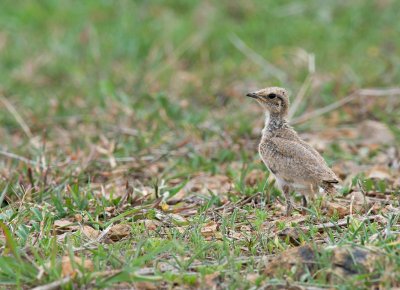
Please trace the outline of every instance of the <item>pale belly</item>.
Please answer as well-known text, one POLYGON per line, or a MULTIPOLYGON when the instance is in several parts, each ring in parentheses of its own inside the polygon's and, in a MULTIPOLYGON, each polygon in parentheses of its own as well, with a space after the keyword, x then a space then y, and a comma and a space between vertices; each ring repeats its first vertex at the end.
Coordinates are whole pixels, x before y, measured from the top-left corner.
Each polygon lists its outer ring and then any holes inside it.
POLYGON ((284 186, 287 185, 290 189, 295 191, 299 190, 302 191, 302 190, 310 188, 311 185, 309 184, 292 182, 288 182, 281 178, 280 178, 271 172, 275 179, 277 184, 277 187, 282 191, 284 186))
POLYGON ((288 180, 287 178, 283 178, 283 176, 280 176, 279 171, 277 172, 272 168, 270 166, 269 161, 264 158, 262 153, 260 149, 259 152, 260 156, 263 161, 264 165, 267 167, 270 172, 271 175, 275 178, 277 187, 282 191, 285 185, 289 186, 290 190, 293 191, 300 191, 302 192, 307 191, 312 188, 311 183, 307 182, 309 181, 299 179, 295 180, 288 180))

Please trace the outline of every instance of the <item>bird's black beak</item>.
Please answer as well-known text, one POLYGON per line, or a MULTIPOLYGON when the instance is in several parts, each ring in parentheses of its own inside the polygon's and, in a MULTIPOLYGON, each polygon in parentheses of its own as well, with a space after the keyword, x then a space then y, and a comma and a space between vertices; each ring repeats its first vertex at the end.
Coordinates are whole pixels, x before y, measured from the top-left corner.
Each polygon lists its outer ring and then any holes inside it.
POLYGON ((258 97, 259 96, 255 93, 247 93, 246 96, 249 97, 257 99, 258 97))

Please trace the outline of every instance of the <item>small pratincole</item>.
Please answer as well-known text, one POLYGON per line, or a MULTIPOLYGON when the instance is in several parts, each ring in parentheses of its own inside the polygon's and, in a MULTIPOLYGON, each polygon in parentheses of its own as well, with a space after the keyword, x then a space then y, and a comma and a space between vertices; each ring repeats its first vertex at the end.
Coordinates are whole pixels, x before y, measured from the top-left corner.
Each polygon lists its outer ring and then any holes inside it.
POLYGON ((289 104, 288 92, 285 89, 277 87, 271 87, 247 94, 247 96, 256 99, 265 110, 266 115, 265 126, 262 132, 262 137, 259 146, 259 153, 263 161, 275 178, 278 186, 285 196, 287 205, 286 215, 290 215, 293 209, 293 205, 289 194, 294 191, 302 194, 303 198, 304 206, 307 206, 306 196, 313 196, 321 188, 329 195, 334 194, 336 190, 333 184, 338 183, 338 178, 335 174, 328 166, 320 154, 313 148, 299 137, 295 130, 289 125, 287 119, 289 104))

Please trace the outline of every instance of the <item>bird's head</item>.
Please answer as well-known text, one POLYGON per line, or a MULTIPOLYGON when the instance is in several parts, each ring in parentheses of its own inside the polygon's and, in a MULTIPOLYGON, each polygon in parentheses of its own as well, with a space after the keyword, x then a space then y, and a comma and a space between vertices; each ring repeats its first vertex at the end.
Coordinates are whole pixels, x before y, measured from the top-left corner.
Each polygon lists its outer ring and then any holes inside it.
POLYGON ((267 87, 269 88, 262 89, 252 93, 248 93, 247 96, 256 99, 262 106, 262 107, 269 111, 270 114, 276 114, 280 115, 284 117, 288 114, 289 100, 287 91, 283 88, 277 87, 267 87))

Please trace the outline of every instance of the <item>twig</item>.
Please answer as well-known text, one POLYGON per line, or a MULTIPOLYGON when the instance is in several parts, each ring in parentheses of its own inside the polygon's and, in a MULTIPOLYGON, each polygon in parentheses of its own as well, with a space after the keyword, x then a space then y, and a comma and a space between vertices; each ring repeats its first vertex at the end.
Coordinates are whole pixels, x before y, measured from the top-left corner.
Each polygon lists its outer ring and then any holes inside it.
MULTIPOLYGON (((320 224, 315 226, 315 228, 319 230, 319 231, 324 230, 328 228, 333 228, 337 226, 343 226, 347 225, 348 222, 347 219, 342 219, 344 220, 341 220, 336 223, 329 222, 327 223, 320 224)), ((382 218, 382 216, 380 215, 375 215, 371 216, 363 217, 359 219, 356 219, 360 222, 375 220, 382 218)), ((307 230, 309 229, 307 226, 307 230)))
MULTIPOLYGON (((296 231, 299 230, 302 232, 307 232, 311 229, 316 229, 320 232, 322 232, 327 229, 330 228, 342 227, 348 224, 347 218, 345 219, 340 220, 336 223, 331 222, 315 225, 310 227, 306 226, 307 227, 292 228, 288 228, 283 230, 278 233, 278 235, 282 236, 286 236, 290 234, 292 230, 296 231)), ((360 222, 375 220, 381 219, 383 217, 380 215, 375 215, 371 216, 363 217, 359 219, 356 219, 360 222)), ((274 236, 276 235, 275 233, 274 236)))
MULTIPOLYGON (((382 203, 380 204, 388 205, 393 203, 393 201, 379 198, 367 196, 365 196, 364 206, 367 202, 367 198, 370 202, 382 203)), ((350 202, 352 201, 345 198, 336 198, 342 202, 348 203, 352 203, 350 202)))
POLYGON ((301 123, 322 115, 334 110, 350 102, 359 97, 366 96, 371 96, 378 97, 383 96, 400 95, 400 88, 389 88, 385 89, 362 89, 358 90, 346 97, 336 102, 324 107, 305 114, 299 117, 292 120, 291 123, 293 125, 301 123))
POLYGON ((293 125, 297 124, 302 123, 309 120, 327 113, 336 109, 354 100, 357 96, 361 96, 362 95, 357 95, 357 92, 356 92, 336 102, 324 107, 305 114, 299 117, 292 120, 291 123, 293 125))
POLYGON ((385 205, 388 205, 393 203, 393 201, 383 199, 372 197, 368 197, 369 200, 373 202, 378 202, 385 205))
POLYGON ((68 276, 64 278, 50 283, 49 284, 41 285, 31 289, 34 290, 48 290, 57 289, 61 287, 61 286, 70 282, 72 277, 68 276))
POLYGON ((277 78, 284 83, 287 79, 285 72, 279 69, 266 60, 252 49, 241 39, 235 34, 231 34, 229 37, 230 40, 235 47, 252 61, 263 69, 264 73, 268 76, 272 76, 277 78))
POLYGON ((10 152, 5 151, 0 149, 0 155, 2 155, 12 159, 15 159, 23 162, 29 164, 36 166, 40 166, 41 168, 45 169, 45 168, 42 164, 32 160, 26 158, 15 154, 10 152))
POLYGON ((1 207, 5 197, 6 197, 7 192, 8 190, 9 184, 6 184, 6 185, 3 190, 1 194, 0 195, 0 207, 1 207))
POLYGON ((238 201, 235 205, 234 203, 234 206, 242 206, 246 204, 247 202, 260 195, 261 195, 261 192, 256 192, 256 193, 250 196, 248 196, 248 197, 238 201))

